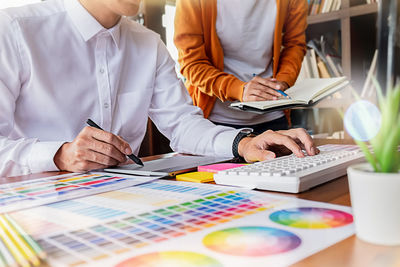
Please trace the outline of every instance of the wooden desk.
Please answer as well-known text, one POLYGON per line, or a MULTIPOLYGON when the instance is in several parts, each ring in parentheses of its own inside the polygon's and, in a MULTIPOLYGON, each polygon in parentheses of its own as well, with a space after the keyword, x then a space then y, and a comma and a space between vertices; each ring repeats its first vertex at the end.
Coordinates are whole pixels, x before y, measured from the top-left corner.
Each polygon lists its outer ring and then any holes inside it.
MULTIPOLYGON (((400 266, 400 246, 390 247, 373 245, 362 241, 358 239, 354 235, 330 247, 303 260, 291 266, 298 267, 322 266, 327 267, 333 266, 337 267, 348 266, 361 266, 359 267, 370 266, 377 267, 400 266)), ((343 177, 316 187, 303 193, 295 194, 278 193, 274 192, 273 194, 286 195, 293 196, 298 198, 341 205, 351 206, 349 191, 348 187, 347 176, 343 177)), ((63 172, 50 172, 46 173, 7 178, 0 178, 0 184, 25 180, 35 179, 48 176, 63 174, 63 172)), ((144 161, 172 155, 145 157, 144 161)), ((317 141, 317 144, 328 143, 338 143, 334 141, 317 141)))

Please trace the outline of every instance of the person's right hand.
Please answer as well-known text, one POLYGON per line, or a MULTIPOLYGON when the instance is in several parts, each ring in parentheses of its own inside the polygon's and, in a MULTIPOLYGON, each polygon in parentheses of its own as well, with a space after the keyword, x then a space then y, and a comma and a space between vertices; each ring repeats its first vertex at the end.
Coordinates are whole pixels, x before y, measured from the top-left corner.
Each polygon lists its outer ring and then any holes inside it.
POLYGON ((303 157, 305 156, 302 150, 306 151, 308 155, 313 156, 319 153, 320 151, 315 145, 311 136, 307 133, 305 129, 298 128, 296 129, 284 130, 276 131, 268 130, 261 134, 255 137, 245 137, 239 142, 238 149, 239 155, 244 158, 247 162, 251 162, 269 160, 274 158, 277 156, 288 155, 292 153, 298 157, 303 157))
POLYGON ((242 96, 244 102, 252 101, 256 101, 277 100, 283 96, 275 90, 285 90, 284 86, 280 83, 275 80, 277 79, 269 78, 262 78, 256 75, 253 79, 245 84, 243 94, 243 98, 242 96))
POLYGON ((108 132, 87 126, 79 134, 72 142, 69 142, 62 145, 54 156, 54 162, 60 170, 75 172, 81 172, 104 168, 111 166, 117 165, 126 161, 126 155, 132 154, 132 151, 128 143, 118 136, 108 132))

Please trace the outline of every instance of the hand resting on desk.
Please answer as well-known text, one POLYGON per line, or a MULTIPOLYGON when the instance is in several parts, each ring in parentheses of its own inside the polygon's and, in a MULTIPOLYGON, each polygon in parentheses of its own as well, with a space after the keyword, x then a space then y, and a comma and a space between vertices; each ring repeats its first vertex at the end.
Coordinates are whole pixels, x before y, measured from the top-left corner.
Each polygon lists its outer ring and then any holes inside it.
POLYGON ((132 151, 128 143, 118 136, 108 132, 88 126, 84 128, 72 142, 63 144, 54 156, 54 162, 59 169, 62 170, 75 172, 79 172, 105 168, 111 166, 117 165, 126 161, 126 155, 132 154, 132 151))
POLYGON ((249 137, 243 138, 239 144, 238 149, 239 155, 243 157, 248 162, 262 161, 272 159, 278 156, 294 153, 298 157, 304 157, 302 149, 306 151, 308 155, 315 155, 319 153, 319 151, 314 144, 312 139, 305 130, 301 128, 285 130, 275 132, 271 130, 266 131, 260 135, 253 137, 249 137))

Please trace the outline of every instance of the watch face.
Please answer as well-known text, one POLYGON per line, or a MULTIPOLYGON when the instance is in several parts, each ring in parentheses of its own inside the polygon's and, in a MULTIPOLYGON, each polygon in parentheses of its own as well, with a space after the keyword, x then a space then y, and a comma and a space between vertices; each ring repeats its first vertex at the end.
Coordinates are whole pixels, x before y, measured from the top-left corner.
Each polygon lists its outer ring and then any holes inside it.
POLYGON ((246 134, 247 135, 252 133, 253 131, 253 129, 243 129, 239 132, 242 134, 246 134))

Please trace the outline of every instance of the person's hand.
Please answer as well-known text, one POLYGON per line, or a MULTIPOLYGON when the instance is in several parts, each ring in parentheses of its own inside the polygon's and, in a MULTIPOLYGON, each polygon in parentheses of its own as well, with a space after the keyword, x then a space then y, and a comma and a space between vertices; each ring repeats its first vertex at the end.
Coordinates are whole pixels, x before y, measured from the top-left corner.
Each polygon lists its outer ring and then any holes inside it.
POLYGON ((278 81, 274 78, 263 78, 255 76, 252 80, 245 84, 243 94, 243 102, 252 101, 258 101, 273 100, 277 100, 283 96, 275 90, 285 90, 289 87, 287 83, 282 81, 278 81))
POLYGON ((133 153, 128 143, 118 136, 108 132, 87 126, 79 134, 73 141, 62 145, 54 156, 54 162, 59 169, 62 170, 76 172, 80 172, 104 168, 111 166, 117 165, 126 161, 126 155, 133 153))
POLYGON ((302 150, 306 151, 308 155, 312 156, 318 154, 319 150, 315 146, 312 139, 304 129, 298 128, 299 129, 294 129, 278 131, 269 130, 255 137, 246 137, 241 140, 238 146, 238 154, 248 162, 262 161, 272 159, 278 156, 294 153, 298 157, 304 157, 302 150))

